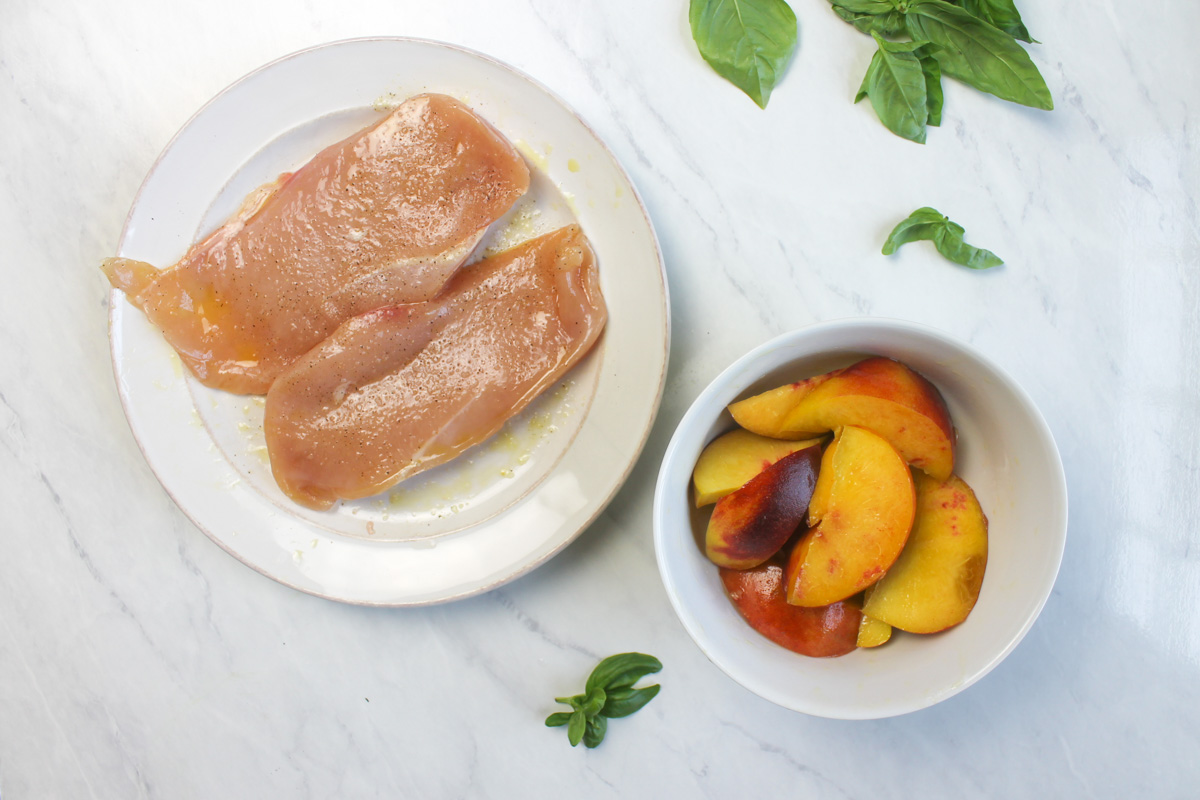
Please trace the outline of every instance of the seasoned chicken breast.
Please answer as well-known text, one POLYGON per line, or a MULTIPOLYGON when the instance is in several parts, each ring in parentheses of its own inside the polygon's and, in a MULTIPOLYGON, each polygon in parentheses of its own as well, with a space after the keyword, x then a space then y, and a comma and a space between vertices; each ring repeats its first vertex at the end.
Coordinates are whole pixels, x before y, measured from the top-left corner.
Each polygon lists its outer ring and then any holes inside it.
POLYGON ((278 378, 267 395, 264 426, 272 470, 281 489, 299 504, 318 509, 328 508, 339 498, 353 499, 376 494, 410 476, 444 462, 499 431, 505 422, 571 368, 596 341, 607 319, 593 252, 579 227, 572 225, 480 262, 458 273, 441 296, 429 302, 387 307, 350 319, 278 378))
POLYGON ((381 306, 424 301, 434 297, 469 256, 490 224, 505 213, 529 187, 529 172, 523 160, 507 140, 459 101, 432 93, 410 98, 377 124, 323 150, 299 170, 252 194, 235 217, 190 249, 178 264, 161 271, 143 262, 110 258, 103 267, 110 280, 158 326, 203 384, 237 393, 264 394, 279 373, 328 336, 343 320, 381 306))

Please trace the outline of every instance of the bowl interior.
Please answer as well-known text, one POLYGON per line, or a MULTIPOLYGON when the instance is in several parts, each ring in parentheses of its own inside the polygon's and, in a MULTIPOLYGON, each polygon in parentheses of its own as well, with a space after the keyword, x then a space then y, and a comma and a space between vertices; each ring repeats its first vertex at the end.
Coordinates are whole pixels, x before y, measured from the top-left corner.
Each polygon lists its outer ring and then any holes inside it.
POLYGON ((670 444, 659 475, 654 514, 656 549, 665 586, 684 625, 705 654, 727 674, 762 697, 789 708, 821 716, 851 719, 885 717, 921 709, 959 692, 997 665, 1028 631, 1048 596, 1059 569, 1066 532, 1066 490, 1060 459, 1049 430, 1027 395, 998 368, 941 332, 907 323, 882 320, 848 320, 813 326, 781 336, 746 355, 714 380, 689 409, 670 444), (942 392, 958 432, 956 472, 974 488, 989 520, 989 559, 980 597, 968 620, 945 633, 923 636, 898 633, 889 644, 876 649, 860 649, 840 658, 818 659, 797 655, 767 640, 747 625, 725 596, 716 570, 699 545, 711 509, 694 510, 689 489, 691 471, 704 445, 735 425, 725 407, 733 401, 779 385, 847 365, 867 355, 882 355, 900 360, 930 379, 942 392))

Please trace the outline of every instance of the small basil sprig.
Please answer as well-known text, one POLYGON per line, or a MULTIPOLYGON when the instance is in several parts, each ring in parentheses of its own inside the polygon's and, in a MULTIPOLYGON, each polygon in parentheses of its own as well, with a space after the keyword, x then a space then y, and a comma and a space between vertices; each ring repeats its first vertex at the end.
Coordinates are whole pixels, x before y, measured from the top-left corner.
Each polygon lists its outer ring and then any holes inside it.
POLYGON ((586 683, 584 693, 568 697, 555 698, 556 702, 571 706, 572 711, 552 713, 544 721, 547 727, 567 726, 568 740, 573 748, 582 741, 588 748, 595 748, 605 737, 608 719, 628 716, 639 710, 658 694, 661 686, 657 685, 634 689, 633 684, 645 676, 662 670, 662 663, 654 657, 638 653, 622 653, 604 659, 593 670, 586 683))
POLYGON ((916 210, 896 226, 888 237, 882 249, 883 255, 892 255, 899 246, 912 241, 931 240, 939 253, 952 262, 973 269, 984 269, 1002 265, 1003 261, 992 252, 966 244, 964 240, 965 229, 934 209, 927 206, 916 210))
POLYGON ((793 53, 797 40, 797 24, 794 12, 784 0, 690 0, 689 21, 694 40, 703 58, 719 74, 741 89, 762 108, 766 107, 773 89, 782 75, 793 53))
POLYGON ((926 142, 926 125, 940 126, 943 101, 940 67, 934 55, 937 47, 929 43, 907 42, 891 42, 872 32, 878 46, 855 100, 856 104, 867 96, 880 120, 892 132, 904 138, 920 143, 926 142))

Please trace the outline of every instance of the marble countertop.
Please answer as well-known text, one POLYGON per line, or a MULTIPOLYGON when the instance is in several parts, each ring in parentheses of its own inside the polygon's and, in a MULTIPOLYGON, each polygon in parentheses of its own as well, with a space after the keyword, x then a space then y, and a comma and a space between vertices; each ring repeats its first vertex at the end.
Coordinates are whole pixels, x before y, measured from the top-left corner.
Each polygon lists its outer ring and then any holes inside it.
POLYGON ((1029 48, 1057 103, 1052 113, 1015 107, 948 81, 944 121, 923 147, 892 137, 853 96, 874 48, 819 0, 792 0, 801 27, 798 54, 765 112, 707 68, 691 43, 684 2, 376 2, 39 3, 11 0, 0 9, 0 232, 5 254, 0 344, 0 797, 731 797, 784 789, 803 797, 1185 797, 1200 785, 1200 370, 1200 114, 1195 107, 1200 67, 1193 45, 1200 7, 1189 3, 1019 4, 1039 44, 1029 48), (483 51, 537 78, 570 103, 613 149, 641 193, 659 234, 669 279, 674 333, 663 405, 640 461, 605 513, 558 557, 521 579, 471 600, 417 609, 369 609, 322 600, 271 582, 227 555, 188 521, 150 472, 122 414, 107 349, 107 287, 96 266, 115 250, 127 210, 156 156, 199 105, 263 62, 321 42, 374 34, 433 38, 483 51), (1014 375, 1040 407, 1057 439, 1068 480, 1072 515, 1065 555, 1053 595, 1026 640, 988 676, 948 701, 911 715, 871 722, 836 722, 780 709, 740 687, 705 659, 676 619, 658 577, 650 531, 654 479, 672 429, 707 382, 744 352, 777 334, 814 322, 853 315, 892 316, 933 326, 969 342, 1014 375), (654 653, 663 660, 662 694, 638 715, 615 723, 600 749, 574 749, 541 722, 602 656, 625 649, 654 653), (918 244, 888 259, 877 252, 893 222, 923 204, 945 211, 1008 263, 987 273, 955 268, 918 244))

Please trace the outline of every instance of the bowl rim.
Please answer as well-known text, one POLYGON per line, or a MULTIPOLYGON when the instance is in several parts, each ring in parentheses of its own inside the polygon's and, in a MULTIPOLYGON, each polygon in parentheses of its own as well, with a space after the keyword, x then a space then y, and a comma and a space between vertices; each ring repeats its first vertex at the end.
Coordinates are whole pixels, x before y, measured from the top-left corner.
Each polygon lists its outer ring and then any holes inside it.
MULTIPOLYGON (((1068 497, 1066 477, 1058 447, 1048 423, 1027 391, 1001 366, 969 344, 931 326, 895 318, 851 316, 814 323, 775 336, 742 355, 714 377, 695 398, 677 424, 660 463, 653 504, 652 521, 655 555, 662 583, 677 617, 706 658, 733 680, 763 698, 788 709, 815 716, 849 720, 878 719, 915 712, 946 700, 971 686, 998 666, 1026 636, 1048 601, 1060 571, 1068 530, 1068 497), (667 560, 666 543, 665 497, 667 480, 677 471, 676 460, 697 426, 704 423, 700 415, 711 416, 714 399, 735 384, 743 385, 739 395, 764 373, 750 367, 767 354, 821 335, 874 330, 903 333, 934 342, 979 363, 1017 400, 1021 410, 1035 429, 1047 456, 1053 494, 1061 498, 1059 518, 1050 520, 1050 530, 1056 534, 1057 544, 1050 554, 1053 561, 1050 577, 1017 631, 1000 650, 969 675, 942 690, 879 711, 838 709, 836 702, 813 707, 781 695, 752 675, 744 674, 715 652, 701 624, 682 603, 676 581, 667 560)), ((813 350, 815 356, 824 350, 813 350)))

